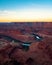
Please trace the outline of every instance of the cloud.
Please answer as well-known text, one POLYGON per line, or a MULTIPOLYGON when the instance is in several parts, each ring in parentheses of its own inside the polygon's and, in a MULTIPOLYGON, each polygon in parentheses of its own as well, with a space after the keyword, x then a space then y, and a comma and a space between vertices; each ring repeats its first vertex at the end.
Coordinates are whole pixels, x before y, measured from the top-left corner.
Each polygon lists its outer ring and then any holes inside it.
POLYGON ((9 18, 15 16, 16 12, 12 11, 3 10, 5 11, 0 11, 0 17, 8 17, 9 18))

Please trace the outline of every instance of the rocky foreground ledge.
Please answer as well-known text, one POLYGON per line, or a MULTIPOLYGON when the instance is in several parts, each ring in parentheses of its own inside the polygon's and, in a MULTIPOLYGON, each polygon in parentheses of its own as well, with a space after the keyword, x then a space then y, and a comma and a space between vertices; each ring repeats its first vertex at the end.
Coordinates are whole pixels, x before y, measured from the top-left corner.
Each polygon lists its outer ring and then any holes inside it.
MULTIPOLYGON (((2 40, 0 37, 0 65, 52 65, 52 36, 50 36, 42 34, 40 35, 39 33, 38 36, 39 34, 43 39, 39 41, 33 38, 34 37, 30 38, 32 37, 28 35, 29 36, 25 35, 20 35, 23 36, 23 39, 20 40, 25 42, 31 40, 30 42, 32 43, 30 45, 28 51, 25 51, 24 48, 21 47, 23 46, 19 45, 24 43, 19 42, 21 43, 18 42, 14 43, 16 42, 5 40, 7 39, 2 38, 2 40), (24 38, 25 38, 25 39, 24 40, 24 38), (33 42, 33 40, 34 40, 34 41, 33 42)), ((17 37, 22 38, 20 36, 17 37)))

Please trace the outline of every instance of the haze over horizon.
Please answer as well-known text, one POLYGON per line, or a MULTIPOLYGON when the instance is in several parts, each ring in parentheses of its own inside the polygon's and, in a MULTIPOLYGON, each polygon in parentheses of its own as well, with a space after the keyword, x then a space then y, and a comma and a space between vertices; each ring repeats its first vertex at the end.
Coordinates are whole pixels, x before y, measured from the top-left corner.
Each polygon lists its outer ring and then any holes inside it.
POLYGON ((0 22, 31 22, 29 21, 36 22, 34 21, 38 22, 36 21, 42 21, 47 22, 45 21, 50 22, 48 21, 52 22, 52 0, 0 0, 0 22))

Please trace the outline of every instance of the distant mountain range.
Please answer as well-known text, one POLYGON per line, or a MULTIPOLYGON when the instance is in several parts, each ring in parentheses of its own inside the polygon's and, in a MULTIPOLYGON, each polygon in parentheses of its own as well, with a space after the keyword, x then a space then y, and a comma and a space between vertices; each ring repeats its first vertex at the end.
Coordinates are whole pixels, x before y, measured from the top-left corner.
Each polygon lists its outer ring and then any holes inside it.
POLYGON ((42 33, 46 32, 44 33, 49 32, 47 33, 52 34, 52 23, 50 22, 13 22, 9 23, 0 23, 0 31, 3 30, 17 30, 15 31, 19 30, 22 34, 22 31, 24 33, 37 32, 44 32, 42 33))

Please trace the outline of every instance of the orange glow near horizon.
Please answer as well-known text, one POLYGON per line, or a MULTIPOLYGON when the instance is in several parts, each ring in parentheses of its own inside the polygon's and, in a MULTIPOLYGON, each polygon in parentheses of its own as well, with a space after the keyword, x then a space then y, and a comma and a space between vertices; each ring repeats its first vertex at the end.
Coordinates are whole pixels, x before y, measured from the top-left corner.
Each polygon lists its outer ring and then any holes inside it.
POLYGON ((4 10, 6 11, 0 11, 0 22, 52 22, 52 11, 48 10, 27 10, 15 11, 8 11, 4 10))
POLYGON ((48 18, 49 19, 34 19, 36 20, 30 19, 12 19, 14 20, 10 19, 0 19, 0 22, 52 22, 52 19, 48 18))

